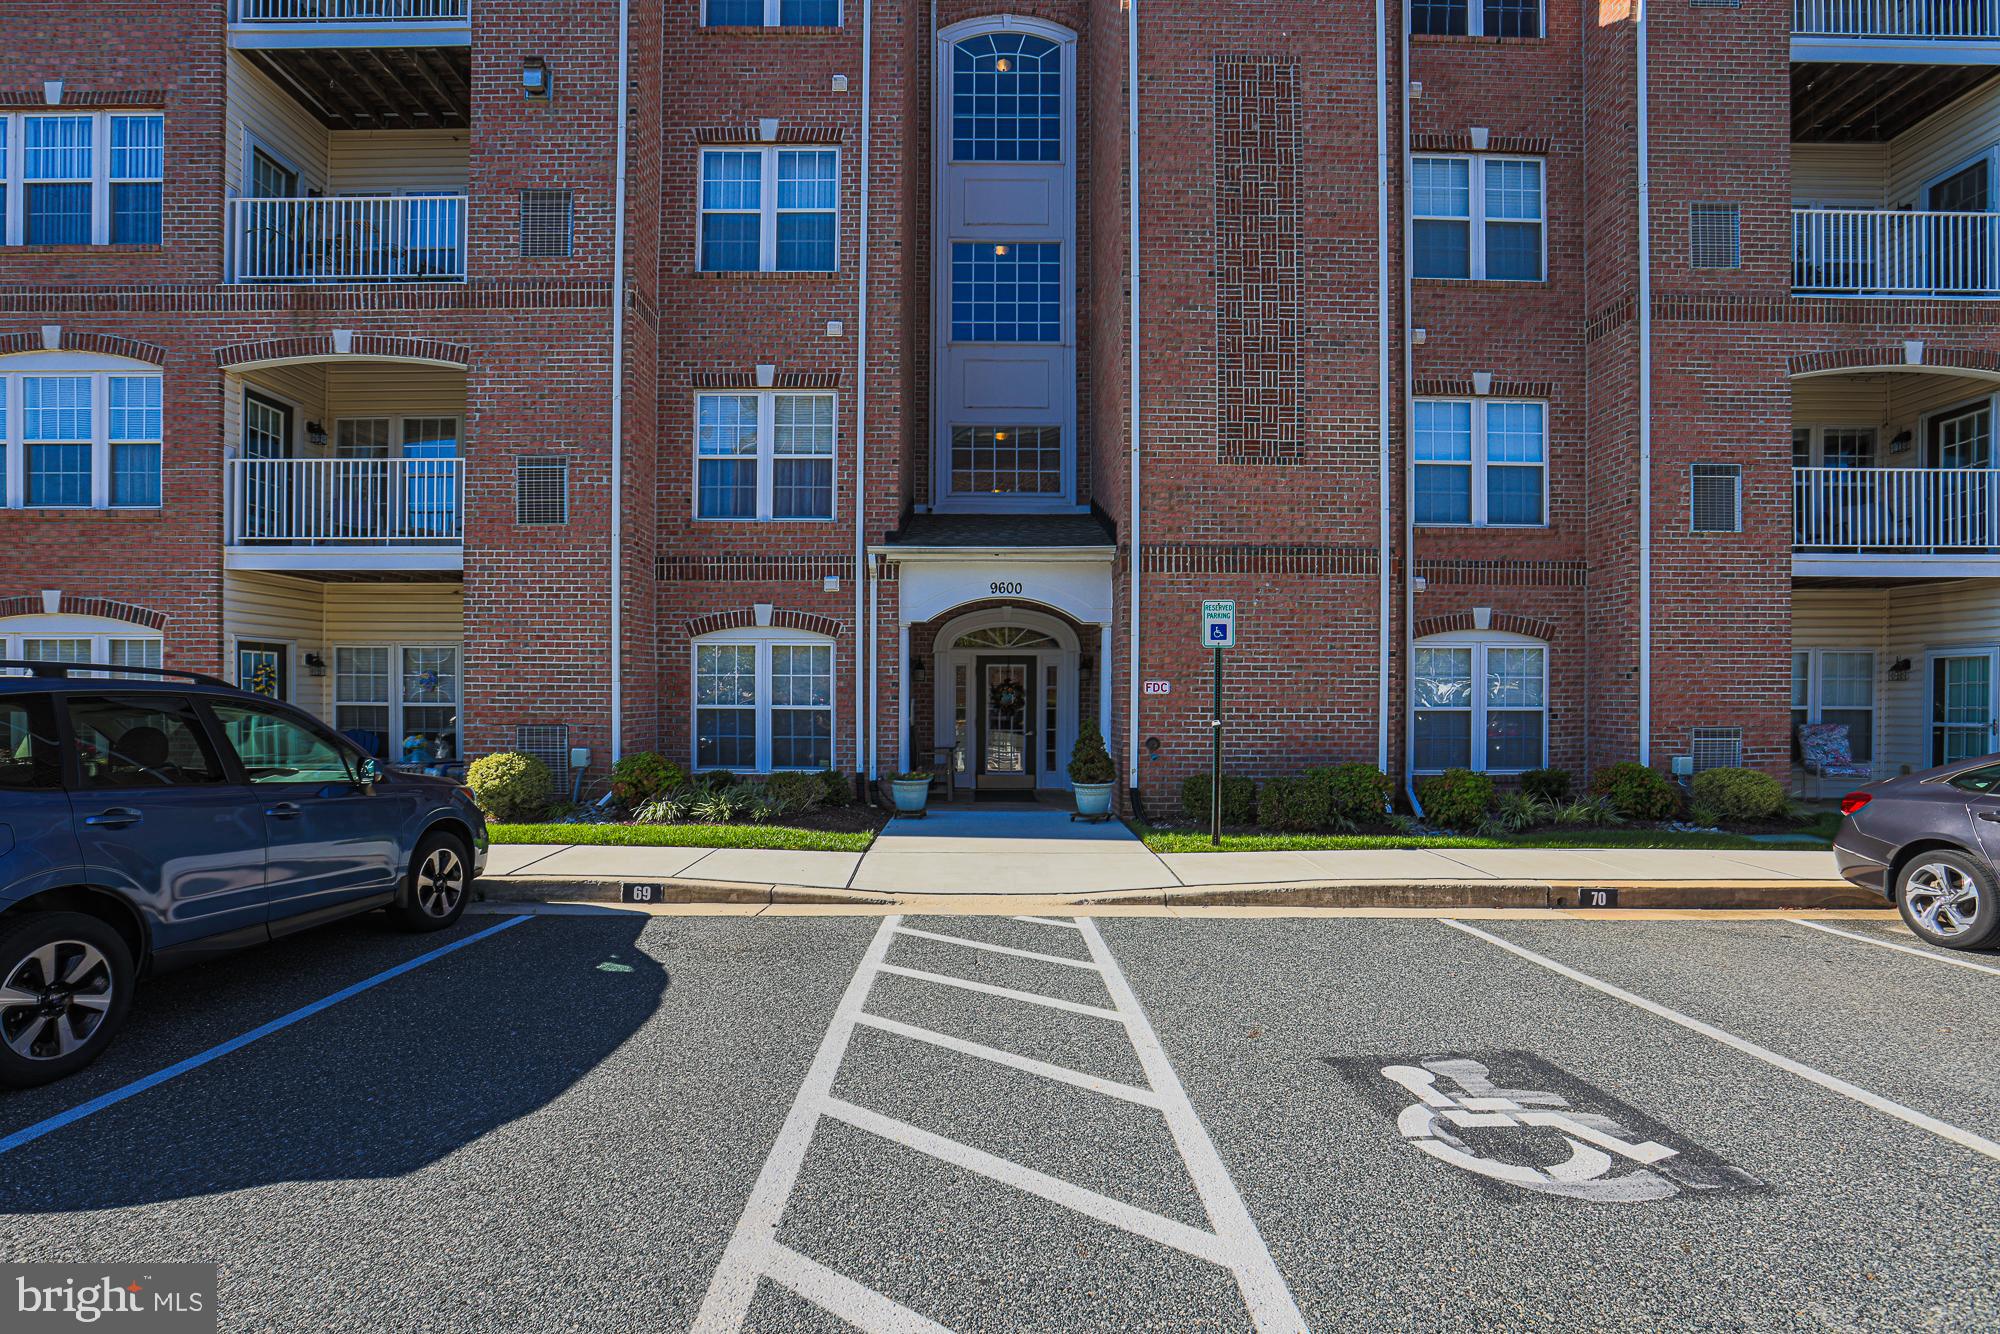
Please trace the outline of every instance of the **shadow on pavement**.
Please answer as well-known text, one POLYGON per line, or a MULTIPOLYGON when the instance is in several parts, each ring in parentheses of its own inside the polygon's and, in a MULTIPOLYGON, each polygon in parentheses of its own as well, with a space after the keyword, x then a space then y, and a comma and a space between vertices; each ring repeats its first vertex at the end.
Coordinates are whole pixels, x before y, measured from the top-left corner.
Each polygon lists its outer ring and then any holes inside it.
MULTIPOLYGON (((0 1157, 0 1214, 98 1210, 236 1191, 279 1183, 399 1177, 425 1167, 570 1093, 655 1014, 669 984, 668 973, 638 942, 647 917, 568 920, 558 932, 533 919, 440 958, 0 1157)), ((38 1091, 36 1117, 63 1111, 448 941, 449 936, 402 937, 380 919, 365 919, 160 980, 137 1004, 148 1014, 111 1049, 120 1066, 116 1083, 77 1077, 38 1091), (210 1039, 204 982, 227 994, 229 1029, 210 1039), (191 1044, 175 1030, 198 1026, 205 1040, 191 1044), (301 987, 300 971, 320 974, 301 987)), ((464 935, 493 924, 489 917, 452 934, 464 935)))

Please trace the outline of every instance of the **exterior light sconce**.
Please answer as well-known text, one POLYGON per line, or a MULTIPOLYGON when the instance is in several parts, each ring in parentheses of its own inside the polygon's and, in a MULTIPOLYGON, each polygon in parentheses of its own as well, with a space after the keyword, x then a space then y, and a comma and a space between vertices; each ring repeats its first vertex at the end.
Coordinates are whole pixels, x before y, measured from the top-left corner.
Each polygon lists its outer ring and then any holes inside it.
POLYGON ((1906 681, 1909 677, 1912 665, 1911 658, 1903 657, 1892 663, 1888 669, 1888 677, 1893 682, 1899 682, 1906 681))
POLYGON ((524 97, 537 100, 546 100, 551 96, 553 79, 552 73, 543 58, 531 56, 523 59, 522 68, 522 85, 524 97))
POLYGON ((304 662, 310 676, 314 678, 322 678, 326 675, 327 665, 324 659, 318 653, 309 653, 305 655, 304 662))
POLYGON ((1891 439, 1890 446, 1890 453, 1895 454, 1907 453, 1913 442, 1913 434, 1911 430, 1904 429, 1891 439))
POLYGON ((309 446, 315 450, 323 450, 328 442, 328 434, 323 424, 317 421, 309 421, 305 428, 306 439, 309 446))

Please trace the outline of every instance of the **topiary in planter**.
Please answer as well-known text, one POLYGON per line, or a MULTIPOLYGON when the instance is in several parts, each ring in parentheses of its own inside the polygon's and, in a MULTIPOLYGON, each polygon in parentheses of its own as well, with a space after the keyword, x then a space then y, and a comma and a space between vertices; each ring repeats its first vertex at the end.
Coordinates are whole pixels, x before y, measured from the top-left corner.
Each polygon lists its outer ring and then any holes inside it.
POLYGON ((1116 770, 1095 720, 1086 719, 1081 722, 1067 771, 1073 784, 1102 784, 1115 782, 1116 770))
POLYGON ((1457 830, 1475 830, 1483 824, 1494 804, 1495 791, 1493 781, 1488 775, 1454 767, 1418 783, 1418 793, 1427 821, 1440 827, 1457 830))
POLYGON ((675 791, 687 784, 686 776, 680 767, 655 752, 641 751, 625 755, 612 766, 611 789, 618 801, 628 809, 635 809, 656 798, 675 791))
POLYGON ((1783 816, 1789 807, 1783 785, 1772 776, 1756 770, 1724 767, 1706 770, 1694 776, 1691 785, 1691 803, 1697 822, 1705 824, 1736 824, 1769 822, 1783 816))
POLYGON ((1382 825, 1394 791, 1393 780, 1372 765, 1355 761, 1334 766, 1308 769, 1303 776, 1304 781, 1322 790, 1325 796, 1326 811, 1322 822, 1339 828, 1365 828, 1382 825))
POLYGON ((1258 792, 1257 813, 1259 827, 1276 831, 1303 832, 1318 830, 1328 824, 1329 790, 1326 785, 1303 777, 1276 777, 1265 780, 1258 792))
POLYGON ((490 817, 503 822, 529 821, 543 815, 549 803, 553 785, 549 769, 539 758, 515 752, 499 752, 476 759, 467 769, 466 782, 481 807, 490 817))
POLYGON ((1526 771, 1520 777, 1521 791, 1527 796, 1557 806, 1569 804, 1573 791, 1572 778, 1568 771, 1553 766, 1526 771))
MULTIPOLYGON (((1257 784, 1249 778, 1223 775, 1221 819, 1224 825, 1247 825, 1253 822, 1257 796, 1257 784)), ((1184 816, 1205 828, 1211 819, 1211 793, 1210 774, 1203 772, 1186 777, 1181 788, 1181 803, 1184 816)))
POLYGON ((1681 813, 1680 792, 1666 776, 1647 766, 1631 762, 1618 762, 1598 770, 1592 775, 1591 794, 1607 798, 1619 816, 1627 820, 1660 821, 1673 819, 1681 813))

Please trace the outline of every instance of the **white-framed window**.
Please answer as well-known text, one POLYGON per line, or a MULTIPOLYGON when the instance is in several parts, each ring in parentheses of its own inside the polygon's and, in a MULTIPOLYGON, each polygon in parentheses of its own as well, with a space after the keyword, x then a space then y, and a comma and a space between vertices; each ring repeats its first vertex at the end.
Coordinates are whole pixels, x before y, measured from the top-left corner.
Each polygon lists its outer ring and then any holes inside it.
POLYGON ((424 766, 457 760, 461 754, 459 648, 454 645, 378 645, 334 646, 334 726, 375 758, 391 763, 424 766))
POLYGON ((1469 631, 1426 637, 1413 645, 1412 682, 1414 769, 1429 774, 1453 768, 1500 773, 1520 772, 1547 764, 1547 645, 1530 637, 1494 631, 1469 631))
POLYGON ((104 617, 67 615, 30 615, 0 619, 0 657, 18 660, 104 664, 109 677, 119 675, 118 667, 161 668, 163 639, 158 631, 104 617))
POLYGON ((164 168, 164 117, 158 113, 123 111, 51 111, 0 115, 0 239, 7 244, 49 245, 160 244, 164 168))
POLYGON ((1876 654, 1868 649, 1795 649, 1792 655, 1791 717, 1795 752, 1797 747, 1797 729, 1807 724, 1826 723, 1848 725, 1851 756, 1858 762, 1872 761, 1876 708, 1876 654))
POLYGON ((836 395, 823 392, 744 391, 699 394, 696 400, 695 517, 701 519, 831 519, 835 513, 834 463, 836 432, 836 395))
POLYGON ((1877 431, 1875 427, 1813 426, 1793 428, 1793 467, 1866 468, 1873 465, 1877 449, 1877 431))
POLYGON ((692 652, 693 738, 692 757, 695 768, 756 772, 829 769, 833 764, 834 646, 830 639, 790 630, 749 629, 719 632, 696 640, 692 652))
POLYGON ((1547 524, 1547 405, 1541 401, 1497 399, 1421 399, 1413 402, 1412 417, 1415 515, 1418 524, 1535 527, 1547 524))
POLYGON ((750 147, 704 148, 700 156, 700 204, 699 267, 704 271, 831 272, 837 269, 839 151, 834 147, 750 147))
POLYGON ((1543 0, 1411 0, 1410 29, 1413 34, 1537 38, 1543 35, 1543 0))
POLYGON ((1543 159, 1492 155, 1425 155, 1412 159, 1413 274, 1425 278, 1542 281, 1546 275, 1545 166, 1543 159))
POLYGON ((840 0, 704 0, 704 26, 774 27, 839 27, 842 19, 840 0))
POLYGON ((64 353, 29 353, 0 362, 0 506, 11 508, 157 508, 161 502, 162 379, 158 371, 121 368, 141 366, 123 359, 64 353), (113 364, 122 369, 92 369, 113 364))

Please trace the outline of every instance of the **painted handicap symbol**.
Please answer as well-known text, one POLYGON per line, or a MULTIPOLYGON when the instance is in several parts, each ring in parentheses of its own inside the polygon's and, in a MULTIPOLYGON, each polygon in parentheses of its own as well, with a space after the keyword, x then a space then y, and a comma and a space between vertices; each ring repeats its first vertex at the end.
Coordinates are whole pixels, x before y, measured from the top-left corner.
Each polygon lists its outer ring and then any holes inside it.
POLYGON ((1547 1091, 1497 1088, 1486 1065, 1468 1058, 1439 1058, 1416 1065, 1394 1064, 1381 1067, 1380 1075, 1402 1086, 1416 1101, 1401 1110, 1396 1123, 1406 1142, 1441 1162, 1530 1191, 1598 1203, 1636 1203, 1670 1198, 1682 1187, 1654 1167, 1677 1157, 1679 1151, 1648 1139, 1640 1139, 1611 1117, 1574 1109, 1562 1095, 1547 1091), (1566 1160, 1543 1167, 1477 1153, 1456 1131, 1519 1130, 1522 1142, 1558 1135, 1570 1151, 1566 1160), (1440 1089, 1439 1079, 1450 1080, 1456 1092, 1440 1089))

